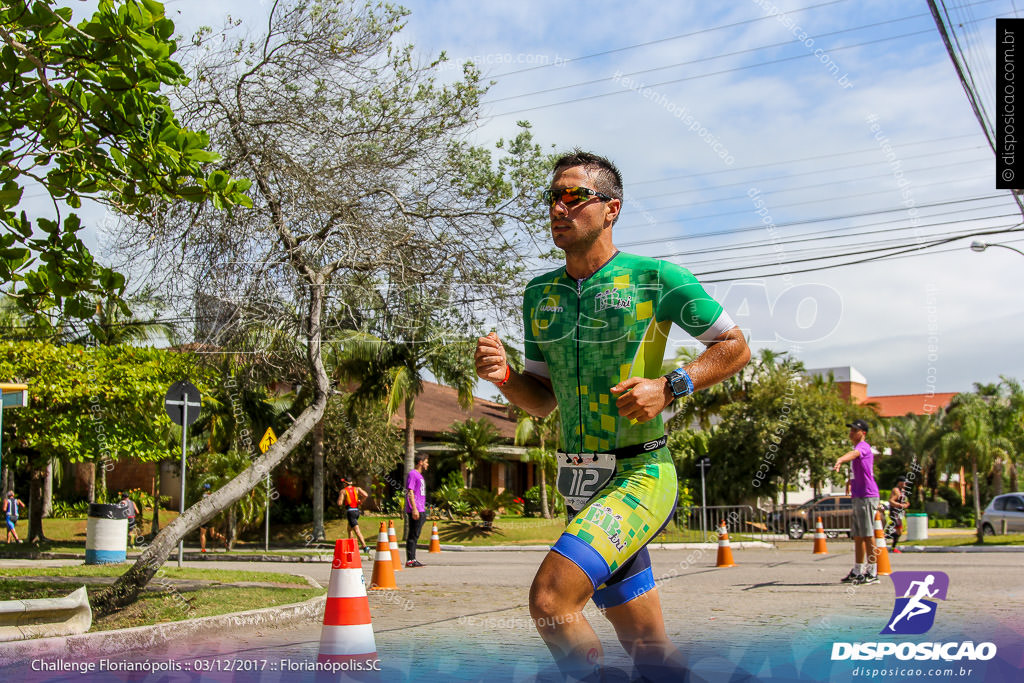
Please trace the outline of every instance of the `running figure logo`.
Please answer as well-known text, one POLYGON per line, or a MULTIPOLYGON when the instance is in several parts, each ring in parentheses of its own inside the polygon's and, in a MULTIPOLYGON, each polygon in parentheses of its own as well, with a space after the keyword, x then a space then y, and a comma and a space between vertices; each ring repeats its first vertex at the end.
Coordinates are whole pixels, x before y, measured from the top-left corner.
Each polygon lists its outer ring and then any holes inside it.
POLYGON ((887 625, 880 633, 885 635, 898 634, 904 635, 923 634, 931 628, 934 622, 937 605, 936 599, 946 600, 950 577, 942 572, 895 572, 890 575, 894 585, 896 599, 892 614, 887 625))

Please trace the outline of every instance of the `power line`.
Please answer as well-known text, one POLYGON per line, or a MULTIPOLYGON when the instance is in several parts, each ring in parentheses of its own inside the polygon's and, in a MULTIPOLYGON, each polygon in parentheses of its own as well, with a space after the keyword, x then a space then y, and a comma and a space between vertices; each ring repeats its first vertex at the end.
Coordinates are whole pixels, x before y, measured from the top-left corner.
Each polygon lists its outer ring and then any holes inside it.
MULTIPOLYGON (((858 218, 897 212, 907 212, 906 206, 901 208, 886 209, 864 212, 806 219, 773 224, 776 228, 780 228, 858 218)), ((642 242, 634 242, 629 244, 652 243, 675 239, 721 236, 766 229, 764 222, 755 225, 729 229, 696 235, 663 238, 642 242)), ((1002 199, 1006 197, 1000 194, 973 198, 969 198, 918 205, 917 209, 932 208, 993 199, 1002 199)))
MULTIPOLYGON (((759 63, 665 81, 650 85, 642 85, 646 89, 658 88, 668 85, 762 67, 815 56, 812 52, 808 53, 759 63)), ((490 115, 490 118, 494 118, 524 113, 544 109, 630 93, 635 91, 629 88, 625 88, 617 91, 592 95, 578 98, 499 113, 490 115)), ((931 33, 931 29, 924 30, 877 39, 856 44, 829 49, 827 52, 831 53, 931 33)))
MULTIPOLYGON (((890 254, 879 255, 838 264, 825 265, 783 272, 768 273, 742 276, 746 278, 758 279, 780 275, 791 275, 831 269, 870 262, 912 252, 919 251, 969 237, 993 234, 1003 234, 1016 231, 1024 224, 1016 224, 985 231, 976 231, 962 234, 926 244, 907 248, 890 254)), ((715 271, 706 271, 699 274, 702 282, 713 283, 727 281, 735 278, 704 279, 704 275, 728 272, 735 270, 751 270, 754 266, 735 269, 722 269, 715 271)), ((891 251, 892 247, 876 250, 860 250, 830 257, 827 260, 877 251, 891 251)), ((765 267, 770 266, 777 269, 782 264, 822 260, 814 257, 781 263, 765 264, 765 267)))
MULTIPOLYGON (((769 49, 792 46, 800 43, 796 43, 791 39, 782 42, 765 45, 682 62, 625 73, 621 77, 629 77, 721 59, 769 49)), ((577 88, 609 81, 609 77, 596 79, 524 93, 487 100, 482 104, 490 104, 564 90, 568 88, 577 88)), ((815 39, 828 37, 865 29, 929 16, 928 12, 839 30, 815 35, 815 39)))
MULTIPOLYGON (((719 26, 702 29, 688 33, 625 46, 564 60, 559 65, 587 60, 594 58, 618 53, 680 39, 691 37, 703 34, 772 19, 773 15, 767 15, 719 26)), ((492 77, 497 78, 536 70, 553 66, 555 64, 543 64, 498 74, 492 77)), ((837 4, 847 0, 830 0, 830 1, 793 10, 786 14, 792 14, 837 4)))
MULTIPOLYGON (((878 191, 852 194, 805 201, 774 205, 772 210, 820 203, 878 195, 878 191)), ((712 214, 707 214, 657 222, 658 225, 689 222, 710 218, 718 218, 749 213, 752 209, 747 208, 739 210, 712 214)), ((917 188, 931 187, 970 180, 962 178, 955 178, 951 180, 916 185, 917 188)), ((702 204, 720 202, 725 200, 720 199, 690 203, 690 207, 702 204)), ((633 225, 623 226, 622 230, 639 227, 650 229, 650 225, 635 224, 633 225)))

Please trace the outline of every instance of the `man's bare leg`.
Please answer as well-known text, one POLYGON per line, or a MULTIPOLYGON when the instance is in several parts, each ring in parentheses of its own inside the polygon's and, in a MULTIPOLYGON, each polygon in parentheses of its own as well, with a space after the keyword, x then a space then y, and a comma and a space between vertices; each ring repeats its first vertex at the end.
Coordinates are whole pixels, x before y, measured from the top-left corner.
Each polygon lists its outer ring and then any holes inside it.
POLYGON ((582 678, 591 674, 600 667, 603 661, 603 651, 596 633, 583 615, 583 609, 593 594, 592 582, 577 565, 558 553, 549 552, 538 570, 530 590, 530 612, 539 633, 551 652, 563 674, 577 678, 582 678))
POLYGON ((633 660, 639 673, 645 678, 652 680, 684 680, 687 670, 685 657, 667 637, 658 592, 656 588, 624 604, 606 609, 605 614, 614 627, 620 643, 633 660))

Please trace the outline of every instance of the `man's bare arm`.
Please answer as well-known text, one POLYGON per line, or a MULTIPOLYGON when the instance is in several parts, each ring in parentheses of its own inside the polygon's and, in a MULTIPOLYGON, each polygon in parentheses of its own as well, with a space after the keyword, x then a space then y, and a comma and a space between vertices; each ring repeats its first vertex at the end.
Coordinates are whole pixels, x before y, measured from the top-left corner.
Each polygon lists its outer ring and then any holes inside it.
MULTIPOLYGON (((737 326, 719 335, 698 358, 684 367, 693 381, 695 391, 712 386, 736 373, 746 365, 750 357, 750 351, 742 332, 737 326)), ((615 401, 620 415, 642 422, 650 421, 674 400, 668 381, 663 377, 652 379, 636 377, 626 380, 611 388, 612 393, 623 394, 615 401)))
POLYGON ((518 373, 508 366, 506 353, 502 343, 495 332, 479 339, 475 355, 475 365, 478 377, 499 385, 508 374, 508 379, 498 389, 508 400, 528 413, 537 417, 543 417, 549 414, 558 406, 549 380, 529 373, 518 373))

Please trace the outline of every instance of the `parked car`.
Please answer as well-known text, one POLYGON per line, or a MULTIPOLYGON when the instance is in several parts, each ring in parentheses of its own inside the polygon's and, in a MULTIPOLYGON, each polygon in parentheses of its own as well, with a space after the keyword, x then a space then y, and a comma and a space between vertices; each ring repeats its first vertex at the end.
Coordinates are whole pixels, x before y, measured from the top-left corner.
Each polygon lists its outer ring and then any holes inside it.
POLYGON ((806 533, 812 533, 816 527, 817 517, 821 517, 826 536, 833 539, 843 532, 849 535, 852 522, 852 497, 845 495, 828 495, 813 499, 795 508, 773 512, 770 518, 772 530, 778 533, 787 533, 791 539, 799 539, 806 533))
POLYGON ((1017 533, 1024 532, 1024 491, 997 496, 991 501, 984 511, 982 517, 982 527, 984 535, 993 535, 1003 533, 1003 526, 1005 521, 1005 532, 1010 533, 1017 533))

